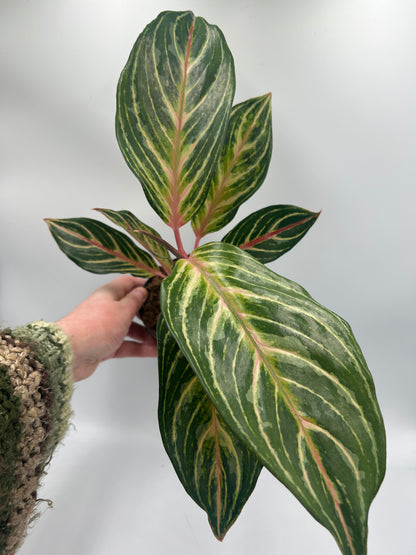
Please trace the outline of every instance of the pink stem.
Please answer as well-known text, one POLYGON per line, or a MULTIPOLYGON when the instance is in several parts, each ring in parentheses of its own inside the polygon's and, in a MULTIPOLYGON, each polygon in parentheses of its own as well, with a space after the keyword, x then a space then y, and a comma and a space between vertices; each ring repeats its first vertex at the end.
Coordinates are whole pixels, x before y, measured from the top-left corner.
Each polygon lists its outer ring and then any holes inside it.
POLYGON ((201 235, 197 234, 196 233, 196 238, 194 246, 194 249, 197 249, 199 247, 200 241, 202 237, 201 235))
POLYGON ((177 246, 179 252, 184 258, 188 258, 188 256, 184 248, 181 237, 179 227, 175 226, 174 229, 174 234, 177 246))
POLYGON ((241 249, 249 249, 249 248, 267 240, 281 233, 290 229, 306 222, 316 216, 319 216, 320 212, 318 213, 307 217, 302 220, 293 223, 274 231, 268 233, 262 236, 256 238, 250 241, 248 241, 238 246, 241 249))

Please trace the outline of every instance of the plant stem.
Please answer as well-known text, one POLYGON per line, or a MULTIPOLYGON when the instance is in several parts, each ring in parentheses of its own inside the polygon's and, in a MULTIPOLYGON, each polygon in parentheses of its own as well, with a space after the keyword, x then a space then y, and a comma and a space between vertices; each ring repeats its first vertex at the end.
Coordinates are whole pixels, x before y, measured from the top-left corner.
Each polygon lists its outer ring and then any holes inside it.
POLYGON ((200 241, 202 237, 201 235, 197 234, 196 235, 195 243, 194 245, 194 249, 197 249, 199 246, 200 241))
POLYGON ((187 258, 188 258, 188 256, 184 248, 181 237, 179 227, 175 226, 174 229, 174 234, 178 250, 182 257, 187 258))
MULTIPOLYGON (((138 229, 133 231, 140 233, 150 238, 164 247, 170 252, 177 258, 181 258, 188 257, 182 246, 183 252, 176 249, 169 243, 165 240, 159 236, 157 236, 150 232, 146 230, 142 230, 138 229)), ((157 258, 160 263, 166 272, 167 276, 169 273, 169 269, 165 268, 161 260, 157 256, 149 247, 149 245, 144 245, 151 254, 156 258, 157 258)))

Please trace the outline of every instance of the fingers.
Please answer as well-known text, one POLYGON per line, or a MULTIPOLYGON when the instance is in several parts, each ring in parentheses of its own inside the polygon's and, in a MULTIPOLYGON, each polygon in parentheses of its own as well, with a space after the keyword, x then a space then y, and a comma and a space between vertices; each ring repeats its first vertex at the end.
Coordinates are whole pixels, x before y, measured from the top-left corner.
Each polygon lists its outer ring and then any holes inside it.
POLYGON ((144 327, 134 322, 130 326, 128 333, 128 337, 136 341, 125 340, 118 349, 112 358, 139 357, 157 357, 157 342, 147 331, 144 327))
POLYGON ((128 275, 124 275, 116 279, 105 285, 98 290, 98 294, 103 294, 110 297, 112 301, 118 304, 120 309, 122 309, 122 313, 126 319, 132 320, 142 306, 148 295, 147 291, 143 286, 146 282, 144 278, 139 278, 128 275))
POLYGON ((147 290, 143 287, 139 287, 134 289, 129 293, 125 297, 119 301, 120 306, 123 310, 125 314, 131 322, 137 314, 144 303, 148 295, 147 290))
POLYGON ((145 327, 135 322, 133 322, 130 327, 127 336, 130 338, 143 343, 156 344, 156 339, 149 334, 145 327))
POLYGON ((140 343, 133 341, 124 341, 112 358, 140 357, 157 357, 157 350, 156 341, 154 344, 146 343, 140 343))
POLYGON ((146 283, 145 279, 136 277, 129 275, 123 275, 113 280, 107 284, 101 287, 98 291, 104 292, 110 295, 114 300, 119 301, 121 300, 135 289, 142 286, 146 283))

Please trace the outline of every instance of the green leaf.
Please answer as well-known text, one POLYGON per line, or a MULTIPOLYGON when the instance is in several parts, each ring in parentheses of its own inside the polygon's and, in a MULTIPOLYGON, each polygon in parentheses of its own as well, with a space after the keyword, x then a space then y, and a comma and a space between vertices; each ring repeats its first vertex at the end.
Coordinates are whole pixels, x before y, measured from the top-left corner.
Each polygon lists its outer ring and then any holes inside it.
POLYGON ((272 146, 271 93, 263 96, 251 99, 237 105, 233 108, 224 144, 223 151, 212 179, 206 200, 194 217, 192 225, 198 238, 222 228, 233 219, 240 205, 248 199, 262 184, 266 176, 271 158, 272 146))
POLYGON ((234 63, 222 32, 191 12, 176 12, 168 11, 162 13, 147 26, 136 42, 119 80, 117 98, 116 130, 120 148, 130 168, 139 179, 149 202, 164 222, 176 229, 190 220, 205 198, 211 175, 220 153, 231 109, 235 86, 234 63))
POLYGON ((112 273, 127 273, 139 277, 150 277, 154 275, 162 275, 156 263, 149 254, 139 248, 124 234, 98 221, 87 218, 75 218, 71 219, 46 219, 49 228, 60 249, 74 262, 83 269, 93 273, 101 274, 112 273))
POLYGON ((189 259, 178 261, 172 273, 162 282, 161 309, 171 332, 221 415, 234 432, 254 451, 265 466, 287 486, 316 519, 331 531, 344 555, 363 555, 366 551, 368 509, 385 474, 385 433, 372 379, 361 351, 348 324, 341 318, 314 301, 301 286, 274 273, 244 251, 225 243, 211 243, 196 250, 189 259))
POLYGON ((163 443, 178 476, 185 489, 198 505, 206 511, 213 532, 218 539, 222 540, 229 528, 237 518, 255 485, 262 466, 253 452, 246 447, 229 428, 218 413, 168 329, 163 317, 160 317, 158 325, 158 349, 160 392, 159 397, 159 424, 163 443))
POLYGON ((237 246, 250 254, 264 264, 275 260, 287 252, 298 243, 316 221, 320 213, 311 212, 301 208, 289 205, 274 205, 256 211, 244 219, 222 239, 222 241, 237 246))
POLYGON ((124 210, 120 211, 116 211, 109 209, 95 209, 99 212, 106 216, 111 221, 125 230, 148 251, 153 255, 168 275, 173 267, 173 262, 167 249, 158 241, 151 238, 148 234, 157 237, 163 241, 159 233, 151 227, 145 224, 129 211, 124 210))

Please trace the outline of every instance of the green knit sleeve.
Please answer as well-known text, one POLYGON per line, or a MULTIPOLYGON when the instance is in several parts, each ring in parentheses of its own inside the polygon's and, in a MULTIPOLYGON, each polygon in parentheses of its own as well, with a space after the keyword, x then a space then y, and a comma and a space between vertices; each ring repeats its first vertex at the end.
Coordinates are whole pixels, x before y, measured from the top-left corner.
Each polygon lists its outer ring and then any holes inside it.
POLYGON ((35 357, 47 371, 49 386, 53 401, 49 410, 49 417, 51 428, 51 432, 49 436, 48 455, 49 457, 66 432, 71 414, 71 408, 70 403, 73 390, 72 365, 72 348, 68 338, 56 324, 47 323, 40 321, 13 329, 13 336, 33 347, 35 357))
POLYGON ((66 432, 71 414, 70 403, 73 389, 72 370, 72 349, 69 341, 60 328, 54 324, 37 322, 11 330, 0 331, 0 549, 0 553, 6 555, 14 554, 22 542, 29 522, 36 512, 37 498, 37 491, 46 466, 55 448, 66 432))

